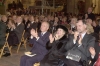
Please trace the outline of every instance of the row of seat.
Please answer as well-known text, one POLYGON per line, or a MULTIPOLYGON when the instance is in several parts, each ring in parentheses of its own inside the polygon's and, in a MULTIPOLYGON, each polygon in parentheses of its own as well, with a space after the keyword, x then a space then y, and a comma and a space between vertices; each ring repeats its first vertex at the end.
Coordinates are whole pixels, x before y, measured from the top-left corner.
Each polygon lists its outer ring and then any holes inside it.
MULTIPOLYGON (((9 51, 11 55, 12 55, 12 54, 11 50, 13 46, 9 46, 8 41, 9 33, 7 33, 6 36, 6 40, 4 45, 3 46, 0 50, 0 59, 2 56, 5 48, 8 48, 9 51)), ((18 53, 20 48, 22 44, 23 41, 23 45, 27 51, 26 45, 27 39, 28 38, 25 39, 24 37, 25 31, 24 29, 21 40, 17 47, 17 53, 18 53)))

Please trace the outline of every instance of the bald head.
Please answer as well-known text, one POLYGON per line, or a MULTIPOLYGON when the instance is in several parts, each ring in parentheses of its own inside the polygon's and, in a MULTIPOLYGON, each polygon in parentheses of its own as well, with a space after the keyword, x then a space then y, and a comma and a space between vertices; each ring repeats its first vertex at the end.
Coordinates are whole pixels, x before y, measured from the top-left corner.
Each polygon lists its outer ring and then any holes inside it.
POLYGON ((49 23, 47 22, 42 22, 40 30, 42 31, 40 32, 47 32, 49 28, 49 23))

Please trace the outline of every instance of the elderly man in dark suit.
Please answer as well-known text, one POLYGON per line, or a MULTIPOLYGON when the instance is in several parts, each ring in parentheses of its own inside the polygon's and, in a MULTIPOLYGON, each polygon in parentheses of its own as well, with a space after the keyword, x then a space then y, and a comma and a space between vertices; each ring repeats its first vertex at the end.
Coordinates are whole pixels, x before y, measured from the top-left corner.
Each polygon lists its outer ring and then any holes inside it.
POLYGON ((45 55, 47 54, 46 44, 49 41, 49 35, 51 34, 48 32, 48 29, 49 29, 49 23, 46 22, 42 22, 40 30, 42 31, 38 33, 37 33, 37 31, 33 29, 31 30, 31 39, 30 39, 30 42, 31 44, 34 44, 33 48, 31 50, 30 52, 29 55, 25 55, 21 57, 21 60, 20 60, 20 66, 33 66, 34 63, 39 62, 42 60, 45 55), (30 55, 31 55, 31 56, 30 55), (33 56, 32 56, 33 55, 33 56), (35 55, 35 56, 34 56, 35 55))
POLYGON ((74 54, 80 57, 80 58, 75 59, 77 60, 68 58, 69 57, 68 54, 64 55, 67 57, 63 59, 65 64, 68 66, 85 66, 81 64, 85 62, 87 62, 89 56, 90 58, 91 55, 89 51, 90 47, 94 47, 95 42, 95 38, 91 35, 89 34, 87 34, 87 29, 85 28, 87 28, 86 24, 83 20, 79 20, 76 24, 77 30, 74 34, 75 35, 71 35, 68 42, 65 47, 65 48, 67 51, 67 53, 69 52, 73 54, 74 56, 74 54), (73 53, 74 51, 76 53, 73 53), (79 61, 80 62, 77 61, 78 59, 79 61), (71 51, 69 51, 70 49, 71 51), (71 52, 72 50, 73 52, 71 52))
POLYGON ((18 25, 14 26, 14 29, 16 36, 17 34, 18 40, 19 43, 21 40, 22 34, 24 30, 24 24, 22 22, 22 17, 20 16, 18 16, 16 20, 17 24, 18 25))
POLYGON ((7 18, 4 14, 1 19, 3 21, 0 21, 0 48, 4 45, 5 41, 6 29, 6 24, 7 18))

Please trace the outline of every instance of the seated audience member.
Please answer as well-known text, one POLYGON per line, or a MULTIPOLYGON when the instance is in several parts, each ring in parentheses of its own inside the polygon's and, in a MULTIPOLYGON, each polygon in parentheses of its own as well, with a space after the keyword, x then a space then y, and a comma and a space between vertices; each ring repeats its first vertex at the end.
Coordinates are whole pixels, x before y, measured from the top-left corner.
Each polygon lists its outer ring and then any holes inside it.
POLYGON ((100 31, 98 23, 94 21, 92 24, 93 26, 94 32, 97 34, 99 34, 99 29, 100 31))
MULTIPOLYGON (((96 39, 97 42, 99 38, 98 34, 99 32, 99 28, 96 23, 89 18, 88 18, 86 22, 88 26, 87 28, 91 26, 90 25, 94 28, 91 30, 95 30, 94 31, 92 34, 96 39)), ((90 27, 89 30, 90 31, 91 31, 90 27)))
POLYGON ((8 40, 8 44, 11 46, 13 46, 19 43, 18 40, 18 38, 14 30, 14 27, 13 26, 15 25, 13 20, 9 20, 8 23, 7 27, 8 26, 7 32, 9 33, 8 40))
POLYGON ((71 29, 69 31, 70 34, 73 34, 74 31, 76 31, 76 26, 77 18, 73 17, 75 18, 72 18, 70 23, 71 29))
POLYGON ((90 58, 91 55, 89 51, 89 48, 92 47, 94 47, 95 42, 95 38, 90 34, 87 34, 87 25, 86 24, 83 20, 79 20, 76 24, 77 30, 74 34, 75 35, 71 35, 69 38, 69 41, 67 43, 65 47, 66 50, 68 50, 64 57, 62 57, 62 59, 66 66, 80 66, 78 65, 83 66, 84 66, 84 63, 87 62, 89 56, 90 58), (71 53, 70 55, 68 54, 71 53), (74 59, 71 59, 72 58, 74 59))
POLYGON ((37 27, 37 23, 35 21, 34 16, 30 15, 32 16, 29 16, 29 23, 27 25, 25 33, 25 38, 29 38, 30 37, 30 33, 31 29, 36 29, 37 27))
POLYGON ((21 39, 24 29, 24 24, 22 22, 22 17, 20 16, 18 16, 16 20, 17 25, 13 25, 14 31, 18 38, 18 44, 21 40, 21 39))
POLYGON ((95 19, 95 15, 91 12, 93 12, 93 8, 91 7, 89 7, 86 14, 88 15, 88 18, 92 19, 93 22, 95 19))
POLYGON ((94 31, 93 27, 89 24, 87 24, 87 34, 93 34, 94 32, 94 31))
POLYGON ((26 30, 29 22, 28 18, 29 20, 28 16, 25 15, 23 19, 23 23, 25 27, 24 26, 24 30, 26 30))
POLYGON ((50 33, 48 31, 49 27, 49 23, 45 22, 42 22, 41 27, 40 28, 41 32, 37 33, 38 32, 33 29, 31 31, 31 36, 30 43, 33 44, 34 44, 31 50, 29 55, 26 55, 22 56, 20 62, 20 66, 33 66, 36 62, 40 62, 44 57, 47 53, 48 51, 46 48, 46 44, 49 40, 49 37, 50 33), (34 56, 28 56, 31 55, 32 55, 34 56), (34 55, 35 54, 35 57, 34 55))
POLYGON ((49 37, 49 41, 50 39, 49 43, 47 43, 48 47, 50 50, 49 49, 48 55, 47 53, 41 62, 40 61, 40 66, 57 66, 59 63, 59 57, 63 55, 64 51, 64 49, 65 45, 68 40, 66 36, 66 34, 68 31, 66 27, 61 25, 58 25, 57 28, 57 30, 55 34, 53 36, 52 33, 49 37), (50 48, 51 48, 52 49, 50 49, 50 48))
POLYGON ((7 18, 4 14, 1 18, 0 25, 0 48, 2 48, 3 44, 4 46, 5 41, 6 37, 5 39, 6 32, 6 28, 7 28, 6 24, 7 18))
POLYGON ((55 17, 54 20, 53 25, 51 29, 52 29, 51 33, 54 33, 56 30, 56 26, 60 24, 58 17, 55 17))

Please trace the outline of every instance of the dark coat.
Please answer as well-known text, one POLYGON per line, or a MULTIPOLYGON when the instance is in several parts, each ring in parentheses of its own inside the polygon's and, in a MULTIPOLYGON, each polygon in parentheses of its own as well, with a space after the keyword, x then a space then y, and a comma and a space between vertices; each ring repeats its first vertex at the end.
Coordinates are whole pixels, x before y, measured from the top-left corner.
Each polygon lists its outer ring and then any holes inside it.
POLYGON ((15 46, 13 45, 19 44, 18 38, 15 32, 16 31, 11 30, 11 28, 8 28, 6 32, 9 33, 8 40, 8 44, 11 46, 15 46))
POLYGON ((37 63, 35 62, 40 62, 44 57, 47 53, 48 51, 46 48, 46 44, 49 40, 49 37, 50 33, 48 32, 46 32, 42 37, 40 32, 39 34, 39 38, 40 37, 37 41, 36 38, 31 39, 30 42, 32 44, 34 44, 31 50, 32 54, 36 54, 36 56, 30 57, 25 55, 21 57, 20 66, 33 66, 33 64, 37 63))
POLYGON ((19 43, 21 40, 22 35, 24 30, 24 24, 21 23, 20 25, 16 26, 16 29, 15 27, 14 31, 16 34, 18 38, 19 43))
POLYGON ((52 43, 49 43, 48 46, 51 47, 51 48, 48 53, 40 63, 40 66, 57 66, 59 62, 59 57, 63 55, 64 49, 65 46, 68 40, 66 36, 63 36, 61 39, 57 40, 52 43))
POLYGON ((7 27, 5 23, 4 22, 0 22, 0 45, 2 45, 6 42, 5 41, 6 29, 7 27))

